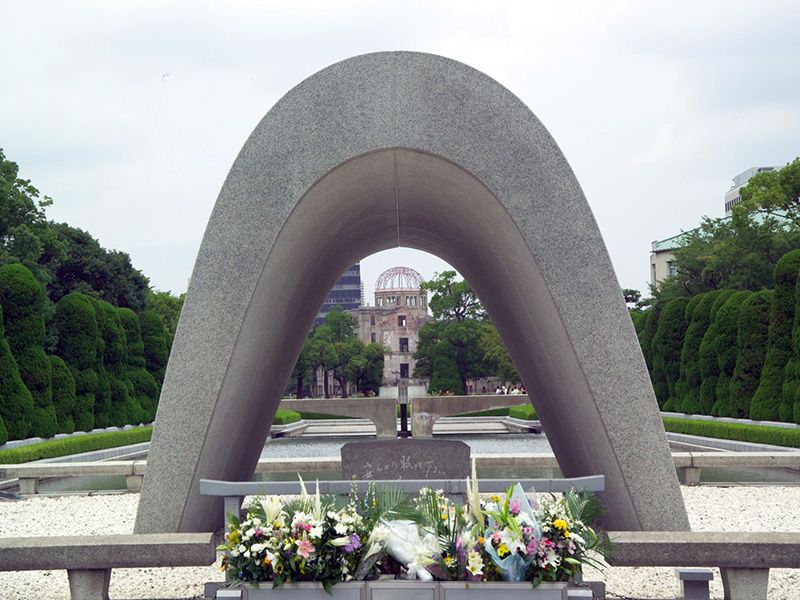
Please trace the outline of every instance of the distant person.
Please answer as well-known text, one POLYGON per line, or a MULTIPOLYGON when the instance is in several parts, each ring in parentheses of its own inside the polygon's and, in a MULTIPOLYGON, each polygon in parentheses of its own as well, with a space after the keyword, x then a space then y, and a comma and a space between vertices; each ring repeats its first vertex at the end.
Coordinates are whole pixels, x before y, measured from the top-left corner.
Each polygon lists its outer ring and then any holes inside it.
POLYGON ((495 394, 499 395, 503 393, 502 389, 498 384, 498 386, 495 391, 495 394))

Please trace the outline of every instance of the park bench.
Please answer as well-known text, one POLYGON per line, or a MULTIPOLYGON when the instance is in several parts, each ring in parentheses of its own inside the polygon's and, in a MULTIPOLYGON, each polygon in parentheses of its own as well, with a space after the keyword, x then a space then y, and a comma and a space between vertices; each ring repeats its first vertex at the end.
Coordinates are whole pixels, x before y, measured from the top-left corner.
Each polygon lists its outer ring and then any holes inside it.
POLYGON ((689 567, 719 567, 728 600, 766 600, 769 572, 769 568, 800 568, 800 533, 782 532, 716 532, 682 531, 677 532, 630 531, 626 532, 607 532, 614 551, 608 561, 612 566, 689 567))
MULTIPOLYGON (((212 533, 160 533, 119 535, 0 538, 0 571, 47 570, 67 570, 70 589, 70 597, 74 600, 109 600, 108 591, 112 568, 131 568, 197 566, 208 566, 216 561, 215 538, 212 533)), ((36 590, 31 590, 31 597, 37 597, 36 590)))

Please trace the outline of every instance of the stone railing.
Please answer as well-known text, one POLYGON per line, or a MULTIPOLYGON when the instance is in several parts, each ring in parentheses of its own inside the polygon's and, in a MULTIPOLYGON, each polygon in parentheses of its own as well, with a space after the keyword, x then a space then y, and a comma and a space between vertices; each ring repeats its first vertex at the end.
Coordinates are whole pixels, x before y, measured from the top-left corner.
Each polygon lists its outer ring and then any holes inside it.
POLYGON ((411 424, 413 436, 418 438, 425 437, 432 437, 434 423, 442 417, 526 404, 530 402, 527 395, 470 395, 466 396, 426 396, 411 398, 412 412, 411 424))
POLYGON ((334 415, 369 419, 375 425, 377 437, 396 437, 397 433, 396 410, 396 400, 392 398, 310 398, 308 399, 286 399, 281 401, 281 407, 299 412, 313 412, 334 415))
POLYGON ((766 600, 770 568, 800 568, 800 532, 768 532, 764 533, 744 532, 707 532, 695 531, 673 532, 636 531, 632 532, 607 532, 614 550, 607 562, 613 566, 708 567, 719 567, 728 600, 766 600))
POLYGON ((215 535, 210 533, 178 533, 15 538, 0 538, 0 571, 47 570, 67 570, 70 590, 70 597, 74 600, 109 600, 108 591, 112 568, 138 568, 212 565, 216 561, 215 535))

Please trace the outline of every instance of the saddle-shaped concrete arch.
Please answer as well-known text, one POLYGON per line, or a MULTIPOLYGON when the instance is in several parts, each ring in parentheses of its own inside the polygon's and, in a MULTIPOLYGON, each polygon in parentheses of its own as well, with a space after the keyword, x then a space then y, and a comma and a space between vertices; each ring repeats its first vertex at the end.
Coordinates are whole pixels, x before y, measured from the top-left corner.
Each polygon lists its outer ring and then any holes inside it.
POLYGON ((328 67, 296 86, 269 111, 245 144, 224 183, 201 244, 166 373, 136 522, 136 531, 204 531, 220 517, 219 501, 198 495, 198 479, 250 479, 285 384, 320 303, 338 275, 357 259, 390 246, 408 246, 428 251, 450 262, 470 281, 485 304, 520 371, 565 475, 606 474, 607 525, 614 528, 675 530, 688 528, 688 521, 648 375, 604 243, 578 183, 557 145, 532 112, 505 88, 475 69, 442 57, 408 52, 388 52, 359 56, 328 67))

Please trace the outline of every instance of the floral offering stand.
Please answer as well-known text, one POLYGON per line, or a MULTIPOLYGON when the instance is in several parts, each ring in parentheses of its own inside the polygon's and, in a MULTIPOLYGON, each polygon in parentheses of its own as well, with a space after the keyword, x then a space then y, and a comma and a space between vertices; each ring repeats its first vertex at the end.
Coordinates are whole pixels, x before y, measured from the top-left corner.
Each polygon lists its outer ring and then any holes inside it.
POLYGON ((568 600, 567 581, 580 579, 584 564, 597 565, 596 557, 605 553, 602 538, 589 524, 599 515, 599 504, 590 493, 569 491, 560 497, 550 497, 533 506, 520 484, 514 484, 504 493, 481 498, 474 475, 468 479, 466 504, 458 506, 441 491, 423 487, 415 498, 396 488, 378 489, 372 483, 365 494, 354 485, 345 503, 333 496, 309 495, 301 481, 301 498, 287 501, 278 496, 256 497, 244 518, 229 513, 225 543, 217 548, 225 553, 222 563, 230 584, 218 590, 215 597, 257 600, 288 598, 295 600, 408 600, 479 600, 500 592, 504 600, 568 600))
POLYGON ((427 582, 394 580, 369 582, 341 583, 334 586, 329 595, 320 583, 306 582, 290 584, 274 589, 268 583, 254 588, 252 584, 244 584, 240 587, 220 590, 217 595, 221 600, 225 598, 247 600, 280 600, 284 599, 301 600, 480 600, 488 598, 493 594, 502 594, 503 600, 567 600, 567 583, 562 582, 541 584, 534 589, 529 582, 520 583, 506 582, 427 582))

